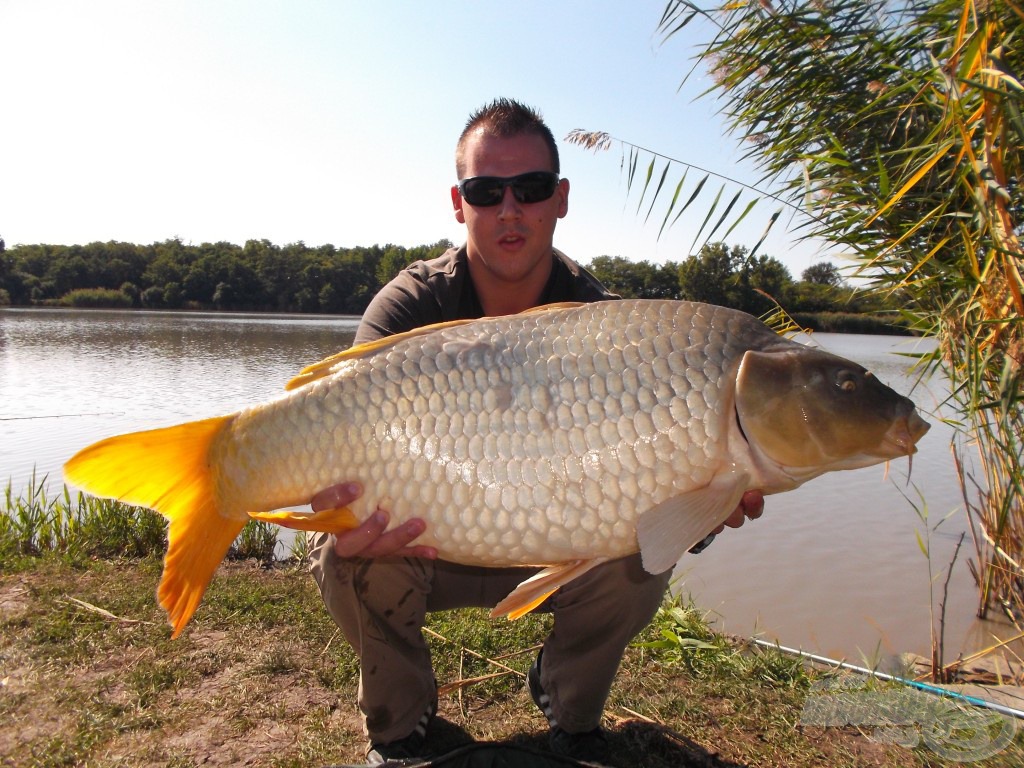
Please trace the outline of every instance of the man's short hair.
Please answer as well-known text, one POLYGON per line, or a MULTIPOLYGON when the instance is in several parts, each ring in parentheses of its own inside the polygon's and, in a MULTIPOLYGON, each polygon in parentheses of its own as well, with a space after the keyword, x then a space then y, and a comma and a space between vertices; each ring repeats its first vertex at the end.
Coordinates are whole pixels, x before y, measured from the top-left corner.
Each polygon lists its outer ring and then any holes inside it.
POLYGON ((464 155, 465 145, 470 134, 478 129, 483 129, 485 135, 501 138, 507 138, 525 134, 535 134, 542 138, 548 147, 551 158, 551 170, 556 173, 560 173, 559 155, 555 138, 538 111, 511 99, 498 98, 471 114, 457 144, 456 153, 456 170, 458 179, 463 179, 466 165, 464 155))

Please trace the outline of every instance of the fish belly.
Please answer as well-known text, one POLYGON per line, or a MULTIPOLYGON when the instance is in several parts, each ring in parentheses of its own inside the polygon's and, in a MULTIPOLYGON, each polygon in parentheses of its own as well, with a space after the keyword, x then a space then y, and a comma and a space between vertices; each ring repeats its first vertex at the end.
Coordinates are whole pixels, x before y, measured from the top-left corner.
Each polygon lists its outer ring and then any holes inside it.
POLYGON ((222 498, 239 513, 305 504, 319 490, 342 481, 359 480, 365 493, 351 508, 362 519, 378 504, 390 511, 396 523, 417 515, 428 522, 421 543, 436 546, 444 560, 485 565, 545 564, 597 557, 618 557, 637 551, 636 520, 641 513, 670 497, 707 485, 732 460, 727 442, 732 421, 734 377, 739 358, 765 331, 747 315, 706 305, 665 302, 609 302, 481 321, 436 331, 339 364, 336 371, 272 403, 240 413, 211 454, 222 498))

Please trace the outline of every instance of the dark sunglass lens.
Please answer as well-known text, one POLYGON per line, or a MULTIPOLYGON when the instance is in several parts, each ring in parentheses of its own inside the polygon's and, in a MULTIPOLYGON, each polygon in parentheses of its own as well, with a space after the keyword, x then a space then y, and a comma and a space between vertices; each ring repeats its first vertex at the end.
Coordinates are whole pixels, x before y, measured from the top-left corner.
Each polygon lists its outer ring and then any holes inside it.
POLYGON ((559 181, 555 174, 545 173, 529 173, 518 177, 512 186, 513 192, 517 200, 522 203, 534 203, 549 199, 553 195, 559 181))
POLYGON ((463 182, 461 191, 464 198, 469 204, 476 206, 492 206, 500 203, 503 196, 504 188, 501 179, 490 177, 477 177, 463 182))

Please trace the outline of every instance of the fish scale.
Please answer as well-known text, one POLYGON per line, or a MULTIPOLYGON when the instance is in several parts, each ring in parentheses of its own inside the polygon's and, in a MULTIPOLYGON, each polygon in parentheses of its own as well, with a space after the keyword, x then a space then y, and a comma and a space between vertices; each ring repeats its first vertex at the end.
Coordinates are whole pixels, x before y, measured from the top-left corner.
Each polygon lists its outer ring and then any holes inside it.
POLYGON ((915 452, 914 444, 929 429, 912 404, 855 364, 782 338, 749 314, 692 302, 636 300, 544 307, 514 316, 455 322, 419 329, 347 350, 302 371, 282 398, 227 416, 108 439, 82 449, 64 466, 67 480, 87 492, 157 509, 169 520, 168 549, 158 597, 178 635, 193 614, 218 564, 247 520, 257 518, 300 529, 341 533, 355 527, 379 505, 390 512, 394 523, 421 516, 427 528, 416 543, 435 547, 443 559, 484 566, 542 565, 544 570, 520 584, 492 613, 514 617, 534 608, 556 589, 603 561, 640 551, 645 570, 660 574, 726 519, 749 488, 769 494, 786 491, 826 471, 866 466, 915 452), (348 480, 359 480, 365 492, 346 509, 298 513, 282 509, 306 504, 322 489, 348 480))

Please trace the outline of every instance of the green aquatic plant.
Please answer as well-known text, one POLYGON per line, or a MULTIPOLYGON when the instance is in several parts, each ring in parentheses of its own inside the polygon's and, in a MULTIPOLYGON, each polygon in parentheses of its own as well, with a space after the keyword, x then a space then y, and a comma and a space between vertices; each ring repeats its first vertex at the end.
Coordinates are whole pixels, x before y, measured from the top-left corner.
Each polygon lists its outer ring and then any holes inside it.
MULTIPOLYGON (((18 557, 52 554, 74 557, 141 557, 164 554, 167 546, 166 523, 160 515, 148 509, 113 500, 94 497, 63 487, 60 494, 51 496, 47 489, 47 477, 33 473, 25 489, 17 493, 10 480, 4 490, 4 506, 0 513, 0 563, 18 557)), ((238 537, 232 551, 235 558, 270 562, 275 560, 279 542, 277 527, 261 521, 250 521, 238 537)), ((298 535, 293 543, 290 556, 295 559, 305 559, 305 538, 298 535)))

